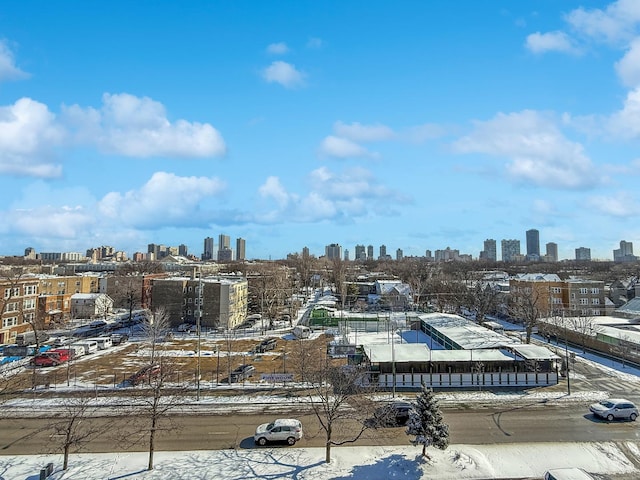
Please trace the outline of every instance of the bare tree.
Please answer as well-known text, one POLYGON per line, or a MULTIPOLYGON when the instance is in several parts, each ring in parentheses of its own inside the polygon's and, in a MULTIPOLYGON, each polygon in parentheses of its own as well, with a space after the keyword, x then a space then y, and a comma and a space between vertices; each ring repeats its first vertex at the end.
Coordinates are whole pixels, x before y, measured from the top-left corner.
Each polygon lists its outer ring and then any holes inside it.
POLYGON ((587 339, 591 338, 592 333, 595 320, 594 316, 586 315, 580 315, 576 317, 571 317, 571 324, 572 328, 579 336, 583 353, 585 353, 586 349, 586 343, 587 339))
POLYGON ((543 315, 545 309, 543 299, 538 289, 527 286, 520 288, 513 288, 510 295, 509 312, 512 317, 522 322, 525 329, 525 343, 530 344, 533 330, 537 327, 539 320, 543 315))
POLYGON ((331 447, 356 442, 369 427, 368 419, 373 415, 375 402, 370 399, 371 390, 366 384, 366 374, 359 368, 348 366, 331 364, 328 360, 316 362, 314 368, 309 368, 307 376, 310 383, 309 395, 312 409, 320 424, 321 429, 325 434, 325 462, 331 463, 331 447), (355 434, 344 428, 348 424, 357 424, 357 430, 355 434))
POLYGON ((499 292, 489 284, 484 284, 480 281, 477 281, 469 291, 468 296, 467 308, 474 313, 476 322, 481 325, 484 323, 486 315, 495 312, 499 301, 499 292))
POLYGON ((150 348, 150 364, 154 364, 156 357, 156 353, 158 344, 164 341, 170 330, 169 316, 164 307, 158 307, 153 313, 147 310, 145 313, 145 319, 142 324, 143 331, 143 335, 150 348))
POLYGON ((79 452, 89 442, 102 433, 103 429, 99 427, 96 423, 92 422, 90 418, 96 415, 96 408, 92 403, 92 397, 86 395, 81 396, 69 397, 64 397, 58 407, 62 409, 62 412, 54 416, 49 427, 53 431, 51 438, 53 443, 59 442, 58 444, 63 452, 63 470, 67 470, 69 462, 69 456, 72 451, 79 452))
POLYGON ((157 368, 149 370, 144 383, 132 393, 135 403, 136 413, 134 422, 140 432, 146 434, 148 446, 148 470, 152 470, 154 466, 154 456, 158 431, 165 429, 172 430, 179 427, 172 420, 171 412, 176 408, 184 404, 188 389, 188 383, 179 383, 178 370, 179 366, 175 363, 175 360, 163 355, 157 355, 155 364, 157 368))

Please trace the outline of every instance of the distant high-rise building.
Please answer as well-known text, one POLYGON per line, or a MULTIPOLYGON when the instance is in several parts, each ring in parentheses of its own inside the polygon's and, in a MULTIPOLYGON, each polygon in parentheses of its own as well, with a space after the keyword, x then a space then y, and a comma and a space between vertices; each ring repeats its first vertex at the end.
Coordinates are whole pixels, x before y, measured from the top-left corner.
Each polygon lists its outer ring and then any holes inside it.
POLYGON ((578 261, 590 261, 591 259, 591 252, 590 248, 582 247, 580 247, 575 249, 575 259, 578 261))
POLYGON ((218 249, 217 256, 217 261, 220 262, 229 262, 233 261, 233 250, 227 247, 222 249, 218 249))
POLYGON ((633 243, 622 240, 620 243, 620 248, 613 251, 614 261, 617 262, 625 262, 634 261, 639 258, 633 254, 633 243))
POLYGON ((540 255, 540 248, 539 231, 536 229, 531 229, 526 232, 526 246, 527 252, 526 254, 529 259, 539 259, 540 255))
POLYGON ((433 260, 432 251, 429 249, 428 248, 425 252, 425 258, 428 260, 433 260))
POLYGON ((545 260, 551 262, 557 262, 558 260, 558 247, 557 243, 553 242, 550 242, 546 244, 546 256, 545 260))
POLYGON ((309 248, 305 246, 302 250, 302 257, 303 259, 307 259, 310 257, 310 253, 309 248))
POLYGON ((182 244, 178 246, 178 255, 185 257, 189 256, 188 255, 188 248, 186 245, 182 244))
POLYGON ((236 261, 242 261, 246 260, 246 240, 240 237, 236 239, 236 261))
POLYGON ((30 247, 29 247, 25 249, 25 251, 24 255, 25 259, 36 259, 36 252, 34 248, 30 247))
POLYGON ((503 239, 501 242, 502 257, 502 261, 507 262, 513 261, 515 256, 520 256, 520 240, 510 239, 512 240, 503 239))
POLYGON ((480 254, 480 259, 490 261, 497 261, 497 248, 495 239, 486 239, 484 242, 484 246, 483 250, 480 254))
POLYGON ((367 248, 367 259, 369 260, 373 260, 374 258, 374 249, 373 245, 368 245, 367 248))
POLYGON ((229 235, 220 234, 219 236, 218 249, 221 250, 226 248, 229 249, 231 248, 230 237, 229 235))
POLYGON ((211 237, 206 237, 204 240, 204 246, 203 253, 201 257, 203 261, 211 260, 215 257, 213 256, 214 250, 214 239, 211 237))
POLYGON ((344 251, 344 259, 345 261, 349 261, 350 260, 349 255, 349 251, 350 250, 346 249, 344 251))
POLYGON ((356 245, 355 250, 355 260, 366 260, 366 247, 363 245, 358 244, 360 245, 356 245))
POLYGON ((327 245, 325 248, 325 254, 326 258, 330 260, 335 259, 342 259, 342 247, 338 244, 333 244, 327 245))
POLYGON ((381 245, 379 248, 379 259, 383 259, 387 257, 386 245, 381 245))
POLYGON ((396 251, 396 260, 399 261, 403 259, 403 250, 399 248, 396 251))

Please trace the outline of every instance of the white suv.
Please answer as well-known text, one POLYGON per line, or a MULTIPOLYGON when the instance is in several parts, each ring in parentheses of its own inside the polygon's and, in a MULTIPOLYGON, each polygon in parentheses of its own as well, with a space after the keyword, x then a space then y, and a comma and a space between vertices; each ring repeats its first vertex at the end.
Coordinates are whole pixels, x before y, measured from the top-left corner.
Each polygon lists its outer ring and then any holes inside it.
POLYGON ((270 442, 282 441, 287 443, 289 445, 294 445, 296 441, 301 439, 303 435, 302 426, 300 421, 296 419, 279 419, 267 424, 263 424, 257 427, 254 437, 254 441, 259 445, 263 446, 270 442))
POLYGON ((590 407, 590 411, 595 415, 612 422, 615 419, 629 419, 634 422, 637 418, 639 413, 637 407, 630 401, 623 399, 608 399, 592 405, 590 407))

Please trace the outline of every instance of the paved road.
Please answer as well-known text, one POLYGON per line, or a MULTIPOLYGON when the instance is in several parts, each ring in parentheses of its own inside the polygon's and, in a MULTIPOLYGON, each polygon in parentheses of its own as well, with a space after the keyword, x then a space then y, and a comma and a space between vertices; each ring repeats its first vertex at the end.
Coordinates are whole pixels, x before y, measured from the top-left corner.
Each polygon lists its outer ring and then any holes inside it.
MULTIPOLYGON (((607 422, 597 420, 580 405, 554 406, 536 404, 531 405, 473 410, 444 409, 445 422, 450 426, 450 441, 454 444, 519 443, 530 442, 569 442, 640 441, 640 422, 607 422)), ((223 415, 177 415, 161 422, 157 445, 157 450, 185 450, 243 448, 255 448, 252 436, 256 425, 273 420, 274 414, 244 414, 223 415)), ((61 441, 61 436, 51 436, 51 431, 41 431, 52 421, 43 419, 23 418, 2 418, 0 422, 0 454, 51 453, 61 441)), ((86 450, 96 452, 110 452, 116 450, 145 450, 147 426, 134 416, 91 419, 92 424, 102 433, 91 442, 86 450)), ((409 440, 402 427, 369 430, 355 445, 407 445, 409 440)), ((297 444, 304 447, 323 446, 324 435, 319 426, 317 418, 308 412, 292 411, 287 415, 302 419, 306 436, 297 444)), ((334 438, 345 438, 356 430, 356 425, 349 425, 346 436, 337 431, 334 438)))

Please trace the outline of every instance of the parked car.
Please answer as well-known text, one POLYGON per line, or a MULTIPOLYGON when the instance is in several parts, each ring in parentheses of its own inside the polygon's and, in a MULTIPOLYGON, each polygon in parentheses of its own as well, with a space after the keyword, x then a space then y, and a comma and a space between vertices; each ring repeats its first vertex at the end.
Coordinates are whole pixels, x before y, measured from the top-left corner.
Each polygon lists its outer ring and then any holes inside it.
POLYGON ((259 445, 263 446, 270 442, 285 442, 289 445, 293 445, 303 437, 302 423, 296 419, 277 419, 272 422, 259 425, 256 429, 254 436, 254 441, 259 445))
POLYGON ((254 365, 247 364, 243 364, 245 365, 241 365, 231 372, 230 377, 230 382, 237 382, 245 380, 253 376, 255 369, 254 365))
POLYGON ((552 469, 547 471, 544 476, 544 480, 594 480, 594 477, 587 473, 581 468, 570 467, 568 468, 564 468, 552 469))
POLYGON ((633 403, 625 399, 608 399, 592 405, 590 406, 590 410, 595 416, 600 417, 609 421, 613 421, 615 419, 628 419, 632 421, 636 420, 638 416, 638 409, 633 403))
POLYGON ((277 343, 277 339, 275 338, 267 338, 257 345, 254 349, 256 353, 262 353, 275 349, 277 343))
POLYGON ((406 425, 414 406, 411 403, 402 401, 394 401, 376 409, 374 413, 374 421, 377 426, 401 426, 406 425))
POLYGON ((111 337, 112 345, 118 345, 122 343, 126 343, 128 340, 128 335, 124 334, 119 334, 113 333, 115 334, 111 334, 111 337))
POLYGON ((31 361, 33 365, 43 367, 56 366, 66 362, 70 360, 70 351, 67 349, 54 349, 38 355, 34 357, 31 361))

